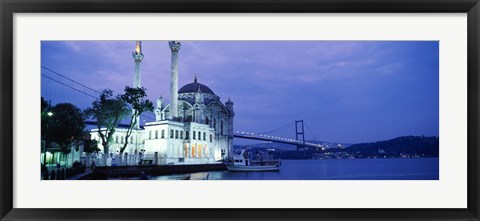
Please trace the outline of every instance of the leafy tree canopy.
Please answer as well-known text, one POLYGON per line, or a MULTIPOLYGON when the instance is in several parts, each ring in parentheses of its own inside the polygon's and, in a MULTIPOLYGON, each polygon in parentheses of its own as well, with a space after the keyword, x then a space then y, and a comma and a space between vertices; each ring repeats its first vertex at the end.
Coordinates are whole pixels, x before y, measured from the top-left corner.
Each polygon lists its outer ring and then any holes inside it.
POLYGON ((62 152, 67 153, 69 152, 68 146, 72 144, 73 142, 81 140, 84 134, 84 130, 85 126, 84 120, 85 120, 83 112, 78 108, 72 104, 68 103, 60 103, 50 108, 52 115, 44 118, 46 119, 42 124, 45 128, 45 132, 46 136, 49 141, 57 143, 62 148, 62 152))
POLYGON ((118 125, 124 117, 131 113, 130 110, 124 100, 119 96, 113 96, 113 91, 109 89, 105 89, 102 93, 99 98, 92 103, 92 107, 86 109, 85 113, 88 117, 96 119, 97 124, 98 134, 101 139, 102 146, 104 147, 104 153, 109 153, 109 144, 112 140, 115 130, 118 125))
POLYGON ((89 139, 85 139, 83 140, 84 146, 84 152, 87 153, 96 153, 100 151, 100 149, 98 147, 99 142, 97 140, 89 139))
POLYGON ((41 98, 41 112, 44 113, 44 112, 49 105, 47 101, 42 97, 41 98))
POLYGON ((144 111, 153 111, 154 107, 152 102, 146 98, 147 96, 145 87, 137 87, 133 88, 126 86, 124 90, 124 94, 120 98, 129 106, 133 109, 133 113, 130 119, 130 126, 127 131, 125 138, 126 142, 124 144, 120 149, 120 152, 123 153, 126 148, 128 144, 128 139, 132 133, 133 129, 139 129, 134 127, 140 122, 137 122, 137 117, 141 115, 144 111))

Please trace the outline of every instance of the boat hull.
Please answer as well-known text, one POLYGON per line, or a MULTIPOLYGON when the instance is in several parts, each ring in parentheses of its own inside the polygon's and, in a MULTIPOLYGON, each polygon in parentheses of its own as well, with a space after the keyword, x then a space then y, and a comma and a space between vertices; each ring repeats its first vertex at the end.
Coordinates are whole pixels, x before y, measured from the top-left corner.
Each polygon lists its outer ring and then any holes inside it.
POLYGON ((227 167, 229 171, 240 172, 252 172, 271 171, 279 171, 279 165, 277 164, 273 165, 251 165, 247 166, 243 165, 227 165, 227 167))

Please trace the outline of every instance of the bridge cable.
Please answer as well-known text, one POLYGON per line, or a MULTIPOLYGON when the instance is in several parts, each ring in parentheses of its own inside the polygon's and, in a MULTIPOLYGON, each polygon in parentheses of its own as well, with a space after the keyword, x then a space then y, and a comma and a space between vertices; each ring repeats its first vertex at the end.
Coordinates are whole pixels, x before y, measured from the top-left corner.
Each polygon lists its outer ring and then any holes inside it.
POLYGON ((304 124, 307 129, 313 137, 315 141, 318 141, 314 134, 313 133, 310 129, 307 124, 304 124))
POLYGON ((293 126, 294 122, 289 122, 291 123, 288 123, 284 125, 280 126, 280 127, 270 131, 262 132, 257 133, 259 134, 266 134, 280 131, 288 128, 292 126, 293 126))

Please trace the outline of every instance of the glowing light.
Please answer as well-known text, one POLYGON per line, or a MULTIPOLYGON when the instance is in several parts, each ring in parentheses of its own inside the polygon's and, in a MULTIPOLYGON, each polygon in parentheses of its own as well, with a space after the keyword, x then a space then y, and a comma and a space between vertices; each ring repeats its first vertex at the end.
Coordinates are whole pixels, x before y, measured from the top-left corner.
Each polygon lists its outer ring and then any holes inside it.
POLYGON ((53 114, 52 112, 47 112, 47 114, 50 118, 53 114))
POLYGON ((136 41, 136 45, 135 52, 137 53, 141 53, 141 41, 136 41))

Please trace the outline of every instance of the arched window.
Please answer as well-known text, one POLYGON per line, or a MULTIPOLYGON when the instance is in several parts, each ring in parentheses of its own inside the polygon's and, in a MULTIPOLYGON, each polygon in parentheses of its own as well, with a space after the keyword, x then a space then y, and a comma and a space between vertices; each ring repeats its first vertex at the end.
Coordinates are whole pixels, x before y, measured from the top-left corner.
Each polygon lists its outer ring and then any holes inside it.
POLYGON ((180 131, 180 139, 183 139, 183 131, 180 131))
POLYGON ((149 131, 149 139, 152 139, 152 131, 149 131))
POLYGON ((162 130, 161 133, 161 138, 164 139, 165 137, 165 130, 162 130))
POLYGON ((175 130, 175 139, 178 139, 179 137, 179 131, 177 130, 175 130))
POLYGON ((117 143, 119 143, 119 137, 117 135, 115 141, 117 143))
POLYGON ((195 140, 196 139, 196 135, 195 131, 192 131, 192 139, 195 140))
POLYGON ((170 138, 172 138, 172 140, 174 136, 173 131, 174 130, 170 130, 170 138))
POLYGON ((203 132, 203 139, 205 142, 206 138, 206 134, 207 133, 203 132))
POLYGON ((185 139, 189 139, 189 131, 188 130, 184 133, 187 133, 185 135, 185 139))
POLYGON ((197 157, 202 157, 202 145, 199 144, 197 148, 197 157))
POLYGON ((189 152, 188 150, 188 146, 186 143, 184 146, 184 157, 186 158, 190 157, 188 155, 189 152))
POLYGON ((121 136, 121 141, 122 145, 124 142, 124 138, 125 137, 121 136))
POLYGON ((201 140, 201 133, 202 132, 198 131, 198 140, 201 140))
POLYGON ((158 139, 158 130, 156 130, 155 133, 155 139, 158 139))
POLYGON ((216 119, 214 117, 213 122, 213 128, 216 128, 216 119))
POLYGON ((209 139, 210 137, 210 142, 212 142, 212 134, 210 134, 209 139))

